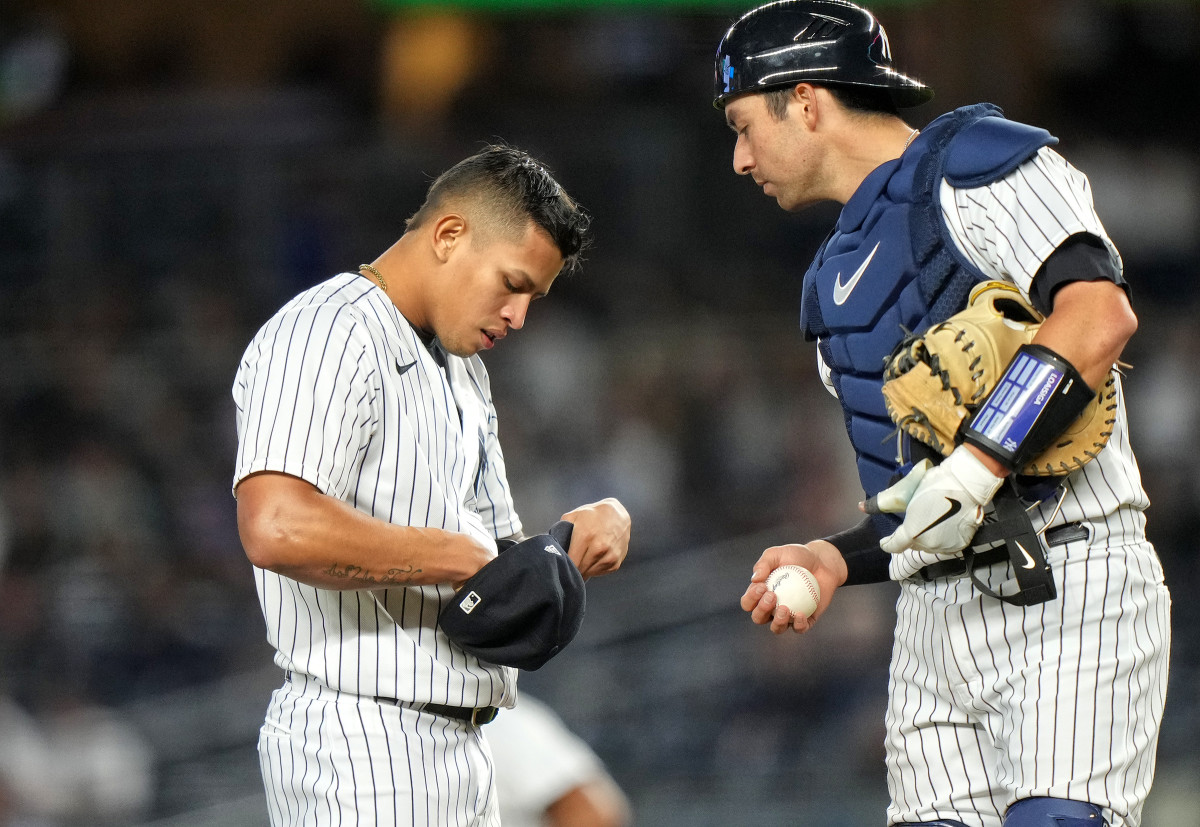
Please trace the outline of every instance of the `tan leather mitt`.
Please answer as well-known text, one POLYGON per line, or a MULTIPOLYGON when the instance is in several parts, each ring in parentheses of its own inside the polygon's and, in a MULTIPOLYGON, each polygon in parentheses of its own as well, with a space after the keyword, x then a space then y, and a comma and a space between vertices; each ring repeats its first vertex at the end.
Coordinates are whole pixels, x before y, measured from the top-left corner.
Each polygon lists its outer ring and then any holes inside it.
MULTIPOLYGON (((960 426, 971 417, 996 384, 1021 345, 1031 342, 1044 320, 1014 285, 999 281, 982 282, 972 290, 965 309, 920 335, 908 336, 885 361, 883 393, 889 415, 900 429, 946 456, 957 446, 960 426)), ((1096 457, 1111 435, 1116 415, 1115 370, 1111 372, 1083 413, 1049 447, 1018 471, 1023 475, 1056 476, 1070 473, 1096 457)))

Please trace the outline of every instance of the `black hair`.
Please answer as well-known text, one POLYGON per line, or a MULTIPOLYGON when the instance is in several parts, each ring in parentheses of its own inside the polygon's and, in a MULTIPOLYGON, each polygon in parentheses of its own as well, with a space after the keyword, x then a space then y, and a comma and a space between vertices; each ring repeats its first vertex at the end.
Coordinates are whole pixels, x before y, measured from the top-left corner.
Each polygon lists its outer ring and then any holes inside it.
POLYGON ((482 220, 503 232, 517 235, 523 232, 530 221, 547 233, 564 260, 564 271, 574 269, 580 260, 580 254, 590 243, 590 217, 565 191, 542 164, 523 151, 506 145, 490 145, 483 150, 457 163, 434 180, 421 207, 407 222, 408 230, 418 227, 451 198, 459 197, 476 201, 486 209, 482 220))
MULTIPOLYGON (((883 114, 899 116, 900 112, 888 88, 820 83, 821 87, 827 89, 843 108, 855 112, 867 114, 883 114)), ((770 115, 777 120, 782 120, 786 115, 786 106, 794 87, 790 85, 762 92, 770 115)))
POLYGON ((868 114, 882 114, 899 116, 900 112, 897 106, 891 90, 887 88, 849 85, 830 85, 826 87, 845 109, 868 114))

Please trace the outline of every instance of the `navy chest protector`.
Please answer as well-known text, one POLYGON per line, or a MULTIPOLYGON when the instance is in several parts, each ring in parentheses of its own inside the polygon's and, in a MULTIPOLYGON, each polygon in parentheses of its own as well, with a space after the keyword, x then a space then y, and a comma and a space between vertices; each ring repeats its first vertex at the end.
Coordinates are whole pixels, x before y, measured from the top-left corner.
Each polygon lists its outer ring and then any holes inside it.
POLYGON ((801 314, 805 338, 816 339, 844 411, 846 427, 856 454, 860 480, 868 497, 887 487, 895 474, 920 457, 909 456, 915 446, 900 438, 887 413, 881 392, 884 361, 909 330, 917 334, 964 308, 972 285, 987 278, 958 252, 941 215, 938 193, 943 177, 955 188, 973 188, 999 180, 1056 139, 1044 130, 1008 120, 992 104, 976 104, 945 114, 925 127, 904 156, 875 168, 845 205, 835 227, 818 252, 804 278, 801 314))

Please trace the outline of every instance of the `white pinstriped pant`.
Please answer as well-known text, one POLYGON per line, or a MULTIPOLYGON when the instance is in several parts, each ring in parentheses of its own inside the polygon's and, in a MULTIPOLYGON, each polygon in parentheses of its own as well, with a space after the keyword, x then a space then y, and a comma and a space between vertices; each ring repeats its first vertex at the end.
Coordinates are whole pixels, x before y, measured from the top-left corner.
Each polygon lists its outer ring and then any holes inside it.
MULTIPOLYGON (((1046 796, 1089 801, 1104 808, 1111 827, 1136 827, 1153 778, 1158 733, 1166 696, 1170 641, 1170 600, 1156 553, 1150 544, 1089 548, 1086 540, 1051 549, 1049 554, 1059 598, 1033 607, 1012 606, 980 593, 966 576, 924 582, 913 578, 901 584, 890 679, 886 751, 890 796, 889 825, 953 818, 973 827, 1000 827, 1005 809, 1019 798, 1046 796)), ((984 581, 994 588, 1010 576, 1006 563, 988 569, 984 581)))
POLYGON ((410 707, 376 703, 372 698, 337 692, 304 675, 296 675, 273 693, 257 744, 272 827, 307 825, 419 825, 423 827, 499 827, 492 756, 478 728, 468 723, 418 711, 410 707))

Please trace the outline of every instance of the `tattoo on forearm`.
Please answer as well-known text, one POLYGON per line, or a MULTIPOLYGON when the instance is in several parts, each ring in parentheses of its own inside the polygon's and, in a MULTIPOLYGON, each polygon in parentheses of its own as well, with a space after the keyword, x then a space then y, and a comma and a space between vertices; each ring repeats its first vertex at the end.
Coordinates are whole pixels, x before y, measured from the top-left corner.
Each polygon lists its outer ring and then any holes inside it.
POLYGON ((382 573, 377 574, 361 567, 348 564, 343 566, 335 563, 325 572, 332 577, 367 583, 382 584, 409 584, 417 574, 421 573, 422 569, 413 567, 405 568, 392 568, 382 573))

